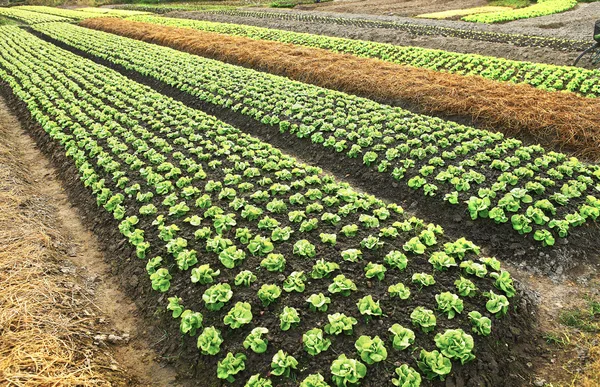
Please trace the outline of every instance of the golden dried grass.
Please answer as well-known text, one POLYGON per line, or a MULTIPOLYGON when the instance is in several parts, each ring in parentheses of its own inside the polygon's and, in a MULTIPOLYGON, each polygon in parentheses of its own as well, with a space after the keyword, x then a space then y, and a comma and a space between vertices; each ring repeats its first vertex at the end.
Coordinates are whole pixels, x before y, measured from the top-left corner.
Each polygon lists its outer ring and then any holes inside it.
POLYGON ((600 159, 599 145, 600 135, 600 99, 591 99, 564 92, 548 92, 525 85, 517 85, 489 80, 476 76, 463 76, 393 64, 375 59, 364 58, 277 42, 263 41, 183 28, 167 27, 148 23, 101 18, 82 21, 79 25, 170 47, 191 53, 288 77, 292 79, 363 96, 392 104, 409 103, 422 113, 443 115, 449 117, 469 118, 482 127, 536 142, 594 160, 600 159))
POLYGON ((48 202, 35 193, 35 186, 28 182, 27 169, 15 154, 19 151, 8 147, 2 121, 0 123, 0 386, 109 386, 120 379, 111 367, 111 358, 94 347, 92 338, 93 322, 84 310, 93 311, 93 306, 79 286, 70 278, 60 271, 65 259, 56 244, 67 244, 62 235, 51 226, 56 220, 50 212, 48 202))

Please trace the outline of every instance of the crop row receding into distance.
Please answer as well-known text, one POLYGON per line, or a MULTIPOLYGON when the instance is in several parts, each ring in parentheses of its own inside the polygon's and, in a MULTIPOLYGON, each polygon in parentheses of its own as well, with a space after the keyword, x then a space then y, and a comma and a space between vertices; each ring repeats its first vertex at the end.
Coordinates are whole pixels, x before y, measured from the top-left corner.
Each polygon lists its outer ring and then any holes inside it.
POLYGON ((590 70, 567 66, 560 66, 511 60, 473 54, 466 54, 415 47, 406 47, 382 43, 324 36, 242 25, 150 16, 140 16, 132 18, 134 20, 177 27, 186 27, 203 31, 248 37, 253 39, 270 40, 317 48, 364 57, 378 59, 397 64, 462 75, 477 75, 492 80, 527 84, 543 90, 552 91, 570 91, 584 96, 595 97, 600 96, 600 70, 590 70))
POLYGON ((394 29, 407 32, 419 36, 443 36, 501 43, 509 43, 517 46, 530 47, 545 47, 577 51, 581 51, 590 46, 593 42, 589 41, 557 38, 533 35, 514 34, 485 31, 474 29, 445 27, 434 25, 429 25, 425 22, 397 22, 380 20, 345 17, 337 17, 295 12, 277 12, 237 10, 216 10, 193 13, 194 17, 201 17, 203 13, 210 13, 241 17, 264 18, 280 20, 289 20, 316 23, 347 25, 363 28, 377 28, 394 29))
POLYGON ((306 386, 345 385, 348 381, 387 385, 393 377, 408 386, 418 386, 421 379, 443 380, 451 371, 465 381, 481 372, 498 382, 505 379, 502 366, 515 339, 509 328, 526 309, 508 310, 519 301, 509 273, 502 270, 497 259, 481 256, 479 247, 463 238, 449 241, 441 227, 405 215, 401 207, 358 192, 317 168, 302 164, 273 147, 207 115, 164 96, 109 69, 67 52, 16 27, 0 27, 0 77, 12 90, 53 143, 62 145, 66 156, 77 168, 81 182, 95 197, 99 209, 113 215, 115 225, 134 248, 150 279, 143 284, 170 297, 161 307, 169 309, 183 336, 188 336, 187 347, 216 378, 249 382, 248 386, 269 386, 266 376, 281 384, 292 374, 306 386), (501 367, 489 367, 492 356, 501 367))
POLYGON ((598 134, 600 99, 580 97, 572 93, 553 93, 522 85, 494 81, 475 76, 465 76, 387 63, 376 59, 365 58, 273 41, 266 41, 202 31, 159 26, 149 23, 96 19, 82 23, 83 26, 166 46, 190 53, 287 77, 299 81, 354 94, 396 106, 409 105, 411 109, 424 113, 442 114, 447 117, 460 117, 477 122, 480 127, 491 129, 500 128, 504 134, 520 136, 580 155, 584 155, 591 159, 599 159, 598 134))
POLYGON ((459 206, 481 222, 508 223, 520 235, 529 235, 544 245, 554 245, 556 237, 565 237, 578 228, 597 218, 600 210, 600 201, 596 194, 600 181, 600 168, 594 164, 586 164, 558 152, 548 152, 538 145, 524 146, 521 141, 495 133, 412 113, 351 95, 228 64, 128 38, 67 24, 36 25, 42 32, 100 58, 161 81, 212 105, 225 107, 282 132, 288 132, 308 143, 314 143, 323 152, 360 160, 372 170, 399 182, 420 194, 420 201, 432 201, 449 206, 459 206))

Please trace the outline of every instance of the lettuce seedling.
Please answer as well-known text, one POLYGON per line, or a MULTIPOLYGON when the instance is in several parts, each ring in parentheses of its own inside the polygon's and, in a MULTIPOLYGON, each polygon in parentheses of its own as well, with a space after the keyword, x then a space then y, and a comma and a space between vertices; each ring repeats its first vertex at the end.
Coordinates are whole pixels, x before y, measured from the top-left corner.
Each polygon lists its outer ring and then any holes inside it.
POLYGON ((241 353, 234 355, 233 353, 229 352, 223 360, 218 362, 217 369, 217 374, 218 378, 227 380, 228 382, 233 383, 235 380, 234 376, 245 369, 245 364, 246 356, 241 353))
POLYGON ((308 241, 304 239, 303 240, 299 240, 294 244, 293 249, 293 254, 298 255, 303 257, 312 258, 316 255, 316 251, 315 246, 308 241))
POLYGON ((272 383, 269 379, 263 378, 258 374, 253 374, 248 380, 244 386, 245 387, 272 387, 272 383))
POLYGON ((432 275, 425 273, 414 273, 412 277, 412 282, 419 285, 419 290, 420 290, 425 286, 431 286, 435 284, 436 283, 434 278, 432 275))
POLYGON ((344 236, 349 237, 355 237, 358 231, 358 226, 354 224, 349 224, 351 225, 346 225, 342 227, 341 232, 344 236))
POLYGON ((202 354, 207 355, 217 355, 220 351, 220 347, 223 341, 221 334, 219 330, 213 327, 206 327, 203 331, 199 336, 197 342, 197 346, 201 351, 202 354))
POLYGON ((241 327, 251 322, 252 318, 251 305, 246 302, 237 302, 227 314, 223 320, 224 324, 230 326, 231 329, 236 329, 241 327))
POLYGON ((375 302, 370 294, 362 298, 357 302, 357 306, 359 311, 361 315, 365 316, 366 322, 370 319, 375 316, 382 316, 383 314, 382 310, 379 304, 379 301, 375 302))
POLYGON ((198 283, 202 285, 213 283, 215 278, 220 274, 220 270, 213 270, 209 264, 205 264, 191 270, 191 283, 198 283))
POLYGON ((397 297, 401 299, 405 300, 409 298, 411 293, 410 292, 409 288, 407 287, 402 283, 398 283, 396 284, 390 285, 388 288, 388 294, 389 292, 391 297, 397 297))
POLYGON ((169 272, 166 268, 160 268, 150 275, 150 279, 152 283, 153 290, 163 292, 163 293, 169 290, 170 286, 170 281, 172 277, 169 272))
POLYGON ((162 262, 162 257, 158 256, 155 257, 150 259, 149 259, 146 265, 146 270, 149 275, 151 275, 155 273, 160 266, 162 262))
POLYGON ((334 262, 328 262, 323 259, 319 259, 321 260, 317 260, 312 269, 311 276, 314 279, 319 279, 328 277, 332 272, 340 268, 338 264, 334 262))
POLYGON ((256 236, 255 238, 250 241, 247 247, 253 256, 264 256, 273 251, 274 247, 270 239, 265 237, 260 236, 256 236))
POLYGON ((324 377, 319 373, 315 374, 311 374, 306 377, 300 384, 299 387, 330 387, 325 381, 324 377))
POLYGON ((246 253, 242 250, 239 249, 235 246, 229 246, 219 253, 219 260, 226 268, 231 269, 239 265, 246 257, 246 253))
POLYGON ((198 312, 194 312, 191 310, 185 310, 181 315, 180 327, 180 331, 184 334, 188 333, 192 336, 195 336, 196 332, 202 325, 203 318, 202 314, 198 312))
POLYGON ((534 240, 542 242, 544 246, 553 246, 555 243, 555 239, 551 232, 548 230, 543 229, 545 230, 536 230, 534 234, 534 240))
POLYGON ((362 256, 362 252, 358 249, 348 249, 341 252, 341 256, 345 261, 354 262, 358 262, 358 261, 362 256))
POLYGON ((484 295, 490 299, 486 303, 486 308, 490 313, 495 314, 496 317, 499 318, 506 314, 508 310, 509 302, 507 298, 503 295, 497 295, 492 291, 484 293, 484 295))
POLYGON ((450 359, 449 359, 436 350, 429 352, 423 349, 422 348, 417 364, 419 368, 425 375, 430 380, 437 378, 441 379, 443 381, 447 375, 451 372, 452 366, 450 359))
POLYGON ((296 325, 300 322, 300 318, 298 312, 295 308, 285 306, 283 310, 280 315, 280 327, 282 331, 288 331, 291 327, 296 325))
POLYGON ((420 327, 422 331, 426 333, 431 332, 435 329, 437 322, 435 315, 433 311, 420 306, 414 309, 410 316, 413 325, 420 327))
POLYGON ((252 272, 248 270, 244 270, 237 274, 234 280, 234 284, 237 286, 242 286, 249 287, 252 283, 256 281, 257 277, 252 272))
POLYGON ((172 311, 172 317, 174 318, 178 318, 183 312, 183 305, 181 304, 183 301, 181 298, 177 297, 172 297, 168 298, 169 303, 166 309, 172 311))
POLYGON ((410 367, 406 364, 402 364, 401 366, 396 368, 395 371, 397 378, 392 378, 392 385, 400 387, 419 387, 421 384, 421 376, 418 371, 410 367))
POLYGON ((377 335, 373 338, 363 335, 355 342, 355 347, 360 355, 362 360, 368 364, 372 364, 383 361, 387 358, 387 350, 382 340, 377 335))
POLYGON ((511 298, 516 294, 516 289, 514 288, 513 281, 511 277, 509 272, 503 270, 499 273, 494 272, 489 275, 496 280, 494 284, 497 288, 501 290, 505 293, 506 297, 511 298))
POLYGON ((341 313, 336 313, 328 316, 329 323, 325 325, 324 329, 327 334, 334 335, 338 335, 344 333, 348 335, 352 334, 353 326, 357 324, 357 320, 355 318, 347 316, 341 313))
POLYGON ((279 350, 272 358, 271 367, 272 369, 271 374, 277 376, 281 376, 290 377, 292 369, 297 369, 298 361, 292 356, 286 354, 283 350, 279 350))
POLYGON ((257 293, 258 297, 262 302, 263 306, 267 307, 272 303, 276 301, 281 295, 281 289, 278 285, 274 284, 263 284, 257 293))
POLYGON ((357 291, 357 286, 351 279, 347 278, 342 274, 340 274, 333 278, 333 282, 329 286, 327 290, 333 294, 340 294, 344 296, 349 296, 352 291, 357 291))
POLYGON ((444 313, 448 313, 447 314, 448 319, 453 319, 457 313, 461 313, 464 309, 463 302, 458 295, 448 292, 444 292, 436 295, 435 297, 437 304, 437 309, 444 313))
POLYGON ((266 269, 271 272, 281 272, 285 269, 286 261, 282 254, 270 253, 261 261, 260 266, 266 269))
POLYGON ((488 271, 485 265, 476 263, 471 260, 467 260, 469 261, 464 261, 458 266, 462 269, 468 274, 474 275, 480 278, 485 278, 486 274, 487 276, 488 271))
POLYGON ((406 255, 401 252, 396 250, 391 250, 384 258, 384 262, 391 268, 395 268, 401 271, 407 267, 408 261, 406 255))
POLYGON ((455 259, 444 252, 433 252, 429 260, 429 261, 435 269, 440 271, 444 271, 453 266, 457 266, 455 259))
POLYGON ((290 237, 293 232, 293 230, 288 226, 282 228, 278 227, 272 230, 271 236, 271 240, 274 242, 281 242, 289 240, 290 237))
POLYGON ((412 252, 412 253, 420 255, 420 254, 424 254, 426 247, 421 241, 418 237, 414 237, 409 240, 403 245, 403 249, 408 252, 412 252))
POLYGON ((254 352, 258 354, 264 353, 267 349, 268 341, 263 335, 265 335, 269 333, 268 328, 258 327, 253 329, 249 335, 246 338, 243 343, 244 348, 248 349, 249 348, 254 352))
POLYGON ((322 330, 318 328, 315 328, 308 331, 303 335, 302 340, 304 348, 309 355, 315 356, 322 352, 327 350, 330 347, 331 343, 330 339, 325 338, 322 330))
POLYGON ((318 293, 320 294, 313 294, 306 300, 309 304, 309 306, 310 310, 314 312, 319 311, 323 312, 327 311, 328 307, 328 306, 331 302, 330 298, 323 295, 323 293, 318 293))
POLYGON ((218 311, 233 297, 233 293, 229 284, 225 283, 220 283, 222 284, 217 284, 210 287, 203 294, 202 298, 205 303, 206 308, 211 311, 218 311))
POLYGON ((476 286, 472 281, 461 276, 460 279, 455 281, 454 284, 457 288, 458 294, 464 297, 473 297, 476 293, 477 288, 476 286))
POLYGON ((369 250, 376 250, 382 247, 384 244, 379 238, 373 235, 369 235, 361 240, 360 245, 360 246, 369 250))
POLYGON ((337 242, 337 236, 336 234, 332 234, 322 233, 319 235, 322 243, 324 244, 328 244, 332 246, 335 246, 337 242))
POLYGON ((294 271, 284 280, 283 285, 283 290, 289 293, 295 291, 301 293, 305 290, 305 285, 304 281, 306 281, 306 276, 303 271, 294 271))
POLYGON ((401 325, 396 323, 391 326, 388 330, 392 335, 391 336, 393 348, 399 350, 403 350, 407 348, 414 343, 415 337, 414 332, 410 329, 406 328, 401 325))
POLYGON ((365 267, 364 269, 366 278, 376 278, 380 281, 384 280, 385 274, 387 270, 384 265, 371 262, 369 262, 365 267))
POLYGON ((492 322, 488 317, 482 316, 478 311, 473 311, 468 314, 468 316, 473 326, 472 330, 479 335, 486 336, 490 335, 492 322))
POLYGON ((451 359, 458 359, 463 365, 467 362, 475 358, 476 357, 472 353, 474 346, 474 342, 472 337, 461 329, 448 329, 442 334, 438 333, 434 339, 436 345, 440 350, 443 355, 451 359))
POLYGON ((337 359, 333 361, 330 370, 332 374, 332 379, 336 386, 341 387, 345 387, 349 385, 358 385, 361 379, 366 375, 367 369, 363 363, 354 359, 347 358, 345 354, 341 354, 337 359))

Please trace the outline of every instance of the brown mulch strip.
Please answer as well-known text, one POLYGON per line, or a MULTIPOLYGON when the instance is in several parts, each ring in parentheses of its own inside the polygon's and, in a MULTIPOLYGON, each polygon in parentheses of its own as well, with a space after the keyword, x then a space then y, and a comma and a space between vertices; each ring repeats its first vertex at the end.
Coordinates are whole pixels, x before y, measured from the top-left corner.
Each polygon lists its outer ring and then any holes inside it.
POLYGON ((548 92, 525 85, 517 85, 489 80, 476 76, 463 76, 393 64, 375 59, 364 58, 317 49, 302 47, 284 43, 257 40, 183 28, 168 27, 142 22, 99 18, 82 21, 79 25, 169 47, 190 53, 287 77, 292 79, 354 94, 395 105, 410 105, 421 113, 434 114, 471 120, 482 127, 528 140, 533 140, 555 149, 567 151, 592 160, 600 160, 600 99, 585 98, 566 92, 548 92))

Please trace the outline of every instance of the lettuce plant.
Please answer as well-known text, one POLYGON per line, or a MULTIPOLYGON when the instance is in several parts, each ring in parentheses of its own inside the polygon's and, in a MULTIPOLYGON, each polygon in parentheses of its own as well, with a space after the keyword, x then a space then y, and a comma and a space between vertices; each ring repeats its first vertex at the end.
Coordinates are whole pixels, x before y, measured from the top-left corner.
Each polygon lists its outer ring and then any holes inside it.
POLYGON ((399 350, 403 350, 407 348, 414 343, 415 337, 414 332, 410 329, 406 328, 401 325, 396 323, 391 326, 388 330, 391 334, 393 348, 399 350))
POLYGON ((333 278, 333 282, 329 286, 327 290, 333 294, 340 294, 344 296, 349 296, 352 291, 357 291, 357 286, 351 279, 347 278, 342 274, 340 274, 333 278))
POLYGON ((308 299, 306 300, 309 304, 310 310, 314 312, 318 311, 323 312, 327 311, 328 306, 331 302, 331 298, 324 296, 323 292, 318 294, 314 294, 310 295, 308 299))
POLYGON ((272 387, 272 383, 269 379, 263 378, 258 374, 253 374, 248 380, 244 386, 245 387, 272 387))
POLYGON ((509 302, 507 298, 503 295, 497 295, 492 291, 483 294, 489 299, 486 303, 486 308, 490 313, 495 314, 496 317, 499 318, 506 314, 508 310, 509 302))
POLYGON ((293 249, 293 254, 298 255, 302 257, 311 258, 315 256, 316 255, 315 246, 308 241, 303 239, 304 240, 299 240, 294 244, 293 249))
POLYGON ((271 236, 271 240, 274 242, 281 242, 289 240, 290 237, 293 232, 293 230, 288 226, 282 228, 278 227, 272 230, 271 236))
POLYGON ((345 387, 349 385, 358 385, 361 379, 366 375, 367 369, 365 365, 359 361, 349 358, 347 358, 345 354, 341 354, 337 359, 333 361, 330 370, 332 374, 332 379, 337 387, 345 387))
POLYGON ((237 329, 251 322, 252 318, 251 305, 246 302, 237 302, 227 314, 223 320, 224 324, 230 326, 231 329, 237 329))
POLYGON ((209 264, 205 264, 191 270, 191 283, 198 283, 202 285, 213 283, 215 278, 220 274, 220 270, 213 270, 209 264))
POLYGON ((362 298, 357 302, 357 306, 359 311, 361 315, 365 316, 367 322, 371 318, 375 316, 382 316, 383 314, 382 310, 379 304, 379 301, 374 301, 371 295, 367 295, 362 298))
POLYGON ((170 286, 170 281, 172 277, 169 272, 166 268, 160 268, 150 275, 150 278, 152 285, 153 290, 163 292, 163 293, 169 290, 170 286))
POLYGON ((324 329, 327 334, 334 335, 338 335, 342 333, 348 335, 352 334, 353 326, 357 324, 357 320, 351 316, 347 316, 342 313, 336 313, 327 316, 329 322, 325 325, 324 329))
POLYGON ((371 262, 367 263, 367 264, 364 269, 366 278, 376 278, 380 281, 384 280, 385 274, 387 270, 384 265, 371 262))
POLYGON ((281 376, 290 377, 292 369, 297 369, 298 361, 292 356, 286 354, 283 350, 279 350, 272 358, 271 367, 272 369, 271 374, 277 376, 281 376))
POLYGON ((272 243, 269 238, 264 237, 260 236, 256 236, 255 238, 250 241, 247 247, 253 256, 264 256, 273 251, 274 247, 272 243))
POLYGON ((438 333, 434 339, 436 345, 440 350, 443 355, 451 359, 459 359, 462 365, 476 357, 472 353, 474 346, 474 342, 472 337, 461 329, 448 329, 442 334, 438 333))
POLYGON ((494 272, 489 275, 496 280, 494 284, 497 288, 501 290, 505 293, 506 297, 510 298, 514 296, 516 293, 513 283, 512 279, 509 272, 503 270, 499 273, 494 272))
POLYGON ((364 362, 370 365, 379 362, 384 361, 387 357, 387 349, 386 349, 383 341, 377 335, 373 338, 363 335, 355 342, 355 347, 364 362))
POLYGON ((419 368, 425 375, 430 380, 437 378, 441 379, 443 381, 447 375, 451 372, 452 366, 450 359, 449 359, 436 350, 429 352, 423 349, 422 348, 417 364, 419 368))
POLYGON ((198 312, 194 312, 191 310, 185 310, 181 315, 180 327, 180 331, 185 334, 189 333, 190 336, 195 336, 196 332, 202 325, 203 318, 202 314, 198 312))
POLYGON ((174 318, 178 318, 183 312, 183 305, 181 304, 183 301, 181 298, 177 297, 171 297, 169 298, 168 299, 169 303, 167 306, 167 310, 172 311, 172 317, 174 318))
POLYGON ((283 290, 287 292, 291 292, 295 291, 301 293, 305 291, 305 285, 304 281, 306 281, 306 276, 303 271, 294 271, 284 280, 283 285, 283 290))
POLYGON ((234 280, 234 284, 237 286, 242 286, 249 287, 252 283, 256 281, 257 277, 252 272, 248 270, 244 270, 237 274, 234 280))
POLYGON ((343 260, 350 262, 358 262, 358 261, 362 256, 362 252, 358 249, 348 249, 341 252, 341 256, 343 260))
POLYGON ((392 385, 399 387, 419 387, 421 384, 421 377, 420 373, 411 367, 406 364, 402 364, 401 366, 396 368, 395 371, 397 378, 392 378, 392 385))
POLYGON ((278 285, 274 284, 263 284, 257 293, 258 297, 262 302, 263 306, 267 307, 272 303, 276 301, 281 295, 281 289, 278 285))
POLYGON ((422 331, 426 333, 431 332, 435 329, 437 322, 435 315, 433 311, 420 306, 414 309, 410 316, 413 325, 420 327, 422 331))
POLYGON ((476 286, 472 281, 461 276, 460 279, 456 280, 454 283, 458 292, 458 294, 464 297, 473 297, 476 293, 477 288, 476 286))
POLYGON ((285 268, 286 260, 282 254, 270 253, 261 261, 260 266, 266 269, 271 272, 282 272, 285 268))
POLYGON ((492 322, 488 317, 482 316, 480 312, 474 311, 470 311, 468 316, 473 326, 472 330, 479 335, 486 336, 490 335, 492 322))
POLYGON ((384 262, 391 268, 395 268, 401 271, 405 269, 408 264, 408 260, 405 254, 401 252, 396 250, 391 250, 384 258, 384 262))
POLYGON ((279 317, 280 317, 280 327, 282 331, 287 331, 293 326, 297 325, 300 321, 300 317, 297 310, 292 307, 285 306, 279 317))
POLYGON ((229 284, 225 283, 220 283, 222 284, 217 284, 210 287, 203 293, 202 299, 205 303, 206 308, 211 311, 218 311, 233 297, 233 292, 229 284))
POLYGON ((239 249, 235 246, 229 246, 219 253, 219 259, 226 268, 231 269, 239 265, 242 261, 246 259, 246 253, 242 250, 239 249))
POLYGON ((327 350, 331 344, 331 342, 329 339, 325 338, 322 330, 318 328, 315 328, 310 330, 303 334, 302 339, 303 344, 306 351, 310 356, 315 356, 322 352, 327 350))
POLYGON ((258 354, 264 353, 267 349, 268 341, 263 335, 265 335, 269 332, 267 328, 259 327, 253 329, 243 342, 243 346, 247 349, 250 348, 254 352, 258 354))
POLYGON ((325 381, 324 377, 319 373, 315 374, 311 374, 306 377, 300 384, 299 387, 330 387, 325 381))
POLYGON ((147 264, 146 265, 146 270, 149 275, 151 275, 155 273, 160 266, 163 260, 159 255, 148 260, 147 264))
POLYGON ((197 346, 201 351, 202 354, 207 355, 217 355, 220 351, 220 347, 223 341, 219 330, 213 327, 206 327, 203 331, 199 336, 197 342, 197 346))
POLYGON ((458 295, 448 292, 444 292, 436 295, 435 297, 437 304, 437 309, 442 312, 447 314, 448 319, 453 319, 457 313, 461 313, 464 307, 463 302, 458 295))
POLYGON ((488 271, 485 265, 480 264, 476 263, 471 260, 467 260, 469 261, 464 261, 458 266, 462 269, 468 274, 474 275, 480 278, 485 278, 486 274, 487 276, 488 271))
POLYGON ((341 232, 341 233, 345 235, 343 236, 350 237, 356 236, 356 235, 358 231, 358 226, 354 224, 349 224, 351 225, 346 225, 342 227, 341 232))
POLYGON ((224 379, 231 383, 233 383, 235 380, 234 376, 245 369, 245 363, 246 357, 244 354, 240 353, 234 355, 233 353, 229 352, 223 360, 218 362, 217 369, 217 375, 219 379, 224 379))
POLYGON ((328 277, 332 272, 339 269, 341 267, 337 263, 333 262, 328 262, 323 259, 321 259, 316 261, 316 262, 313 266, 311 273, 311 277, 314 279, 319 279, 328 277))
POLYGON ((436 283, 434 278, 432 275, 425 273, 414 273, 412 277, 412 282, 418 285, 419 285, 419 289, 421 289, 425 286, 430 286, 435 284, 436 283))
POLYGON ((391 297, 397 297, 404 300, 409 298, 411 293, 410 292, 409 288, 407 287, 402 283, 399 283, 391 285, 388 288, 388 294, 389 292, 391 297))
POLYGON ((403 245, 403 249, 408 252, 411 252, 418 255, 424 254, 426 247, 421 241, 418 237, 414 237, 409 240, 403 245))
POLYGON ((440 271, 444 271, 453 266, 457 266, 455 259, 443 252, 433 252, 429 260, 429 261, 436 270, 440 271))

